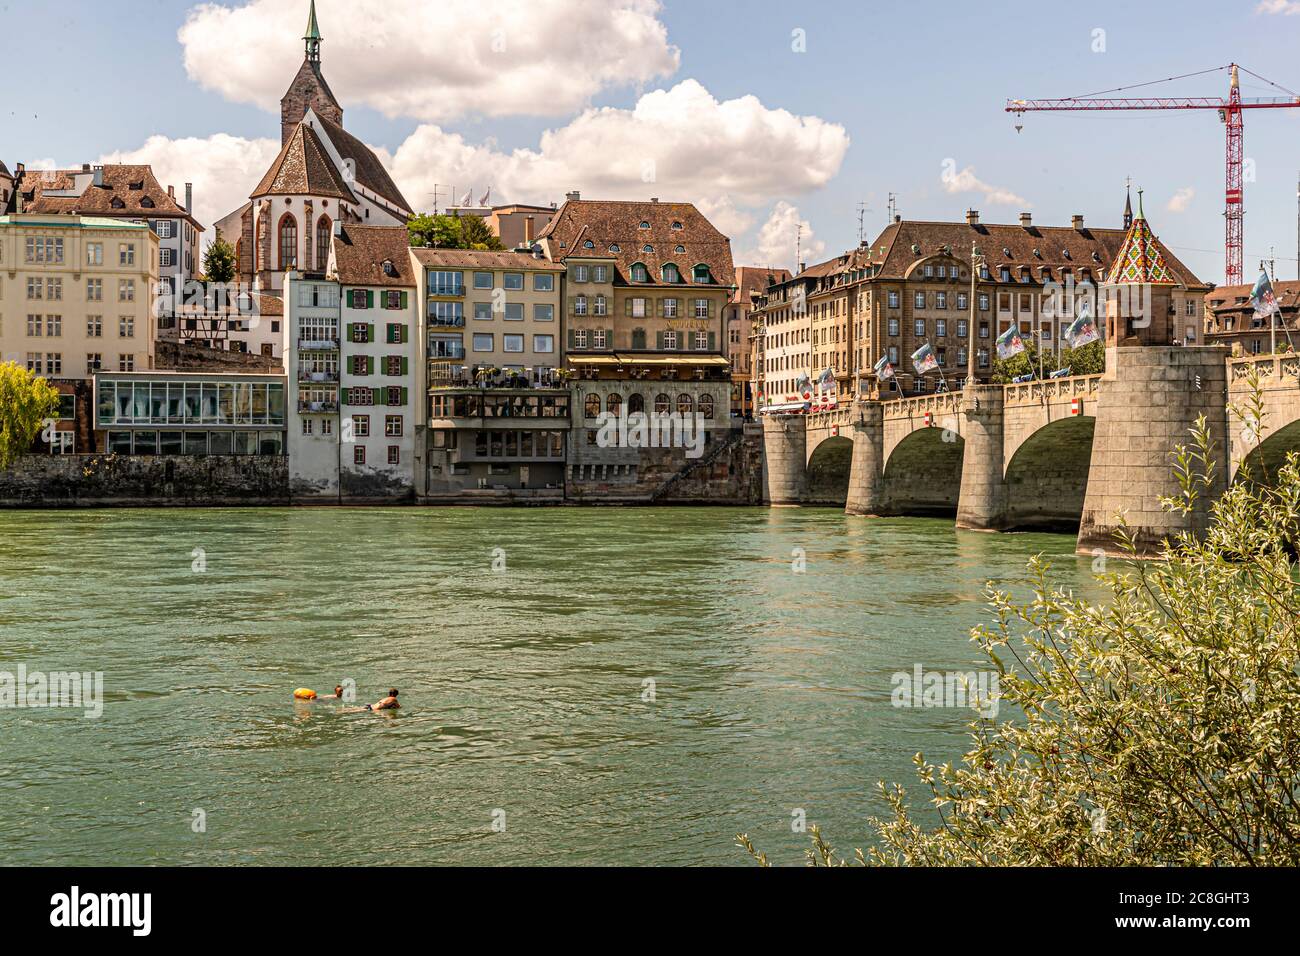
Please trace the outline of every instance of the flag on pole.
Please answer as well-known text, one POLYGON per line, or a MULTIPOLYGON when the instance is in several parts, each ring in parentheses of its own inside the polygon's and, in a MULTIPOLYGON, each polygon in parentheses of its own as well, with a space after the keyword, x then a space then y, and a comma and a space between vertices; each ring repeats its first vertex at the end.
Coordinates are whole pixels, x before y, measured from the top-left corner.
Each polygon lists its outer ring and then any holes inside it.
POLYGON ((922 375, 926 372, 938 368, 938 361, 931 344, 927 343, 910 356, 917 375, 922 375))
POLYGON ((1099 334, 1094 323, 1088 315, 1082 315, 1063 332, 1071 348, 1077 348, 1099 339, 1099 334))
POLYGON ((1006 360, 1025 351, 1025 346, 1017 326, 1014 325, 996 339, 996 348, 999 359, 1006 360))
POLYGON ((817 383, 820 388, 824 389, 834 384, 834 373, 832 369, 828 367, 818 378, 817 383))
POLYGON ((879 380, 885 380, 892 379, 895 373, 892 365, 889 360, 887 355, 883 355, 874 367, 874 371, 879 380))
POLYGON ((1054 379, 1068 377, 1071 372, 1071 366, 1066 366, 1066 367, 1053 371, 1049 373, 1049 378, 1054 379))
POLYGON ((479 201, 479 205, 483 207, 487 207, 491 196, 491 187, 489 187, 479 201))
POLYGON ((1266 272, 1262 271, 1251 292, 1250 299, 1254 307, 1254 317, 1259 318, 1265 318, 1275 313, 1278 308, 1271 282, 1266 272))
POLYGON ((805 373, 801 373, 796 384, 796 391, 805 401, 810 400, 812 396, 812 382, 809 376, 805 373))

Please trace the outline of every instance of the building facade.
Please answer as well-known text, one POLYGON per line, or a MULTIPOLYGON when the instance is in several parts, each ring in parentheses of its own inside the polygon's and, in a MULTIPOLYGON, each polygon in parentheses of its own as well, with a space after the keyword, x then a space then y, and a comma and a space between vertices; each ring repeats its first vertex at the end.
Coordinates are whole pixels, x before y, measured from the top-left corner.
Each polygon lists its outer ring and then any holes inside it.
POLYGON ((413 272, 404 228, 337 225, 324 278, 288 272, 285 287, 285 370, 298 389, 289 414, 290 491, 298 498, 345 501, 410 499, 416 465, 418 320, 413 272))
POLYGON ((409 251, 418 271, 425 361, 422 365, 427 416, 425 465, 420 494, 428 499, 468 494, 489 497, 534 498, 561 497, 570 418, 567 376, 564 372, 562 303, 564 268, 542 257, 525 253, 420 248, 409 251))
POLYGON ((1204 345, 1221 345, 1238 355, 1267 354, 1275 345, 1278 351, 1294 351, 1300 348, 1300 280, 1272 282, 1279 312, 1272 317, 1276 329, 1270 330, 1269 318, 1255 316, 1255 308, 1250 298, 1254 284, 1215 288, 1205 297, 1204 345))
POLYGON ((770 285, 789 280, 791 274, 785 269, 754 267, 735 267, 736 289, 727 310, 726 319, 732 386, 732 414, 748 420, 754 413, 756 392, 754 370, 756 361, 753 311, 756 297, 764 293, 770 285))

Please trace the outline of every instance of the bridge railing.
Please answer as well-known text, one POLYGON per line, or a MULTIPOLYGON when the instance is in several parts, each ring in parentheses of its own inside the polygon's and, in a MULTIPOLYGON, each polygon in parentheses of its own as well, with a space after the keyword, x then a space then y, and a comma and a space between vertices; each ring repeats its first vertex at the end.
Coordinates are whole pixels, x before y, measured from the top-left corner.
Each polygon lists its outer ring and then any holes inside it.
POLYGON ((1243 383, 1249 379, 1253 370, 1260 379, 1273 378, 1281 382, 1287 379, 1300 380, 1300 356, 1293 354, 1275 354, 1272 355, 1248 356, 1228 359, 1228 381, 1230 385, 1243 383))
POLYGON ((1062 400, 1089 396, 1096 392, 1102 378, 1101 374, 1064 377, 1055 379, 1045 379, 1022 383, 1004 385, 1004 406, 1034 404, 1038 404, 1055 399, 1062 400))

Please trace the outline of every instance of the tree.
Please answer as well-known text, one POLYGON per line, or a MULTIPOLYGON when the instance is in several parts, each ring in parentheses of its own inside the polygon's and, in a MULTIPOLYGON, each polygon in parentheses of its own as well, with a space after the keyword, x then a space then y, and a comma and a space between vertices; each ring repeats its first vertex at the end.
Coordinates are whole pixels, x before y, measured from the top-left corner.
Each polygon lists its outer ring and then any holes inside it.
POLYGON ((471 215, 418 215, 407 222, 410 235, 410 244, 414 247, 432 246, 436 248, 470 249, 500 251, 504 248, 499 238, 495 235, 482 217, 471 215))
MULTIPOLYGON (((1102 604, 1050 585, 1050 564, 1041 557, 1030 563, 1031 600, 1019 603, 1005 590, 991 588, 992 622, 972 634, 998 673, 1003 722, 972 716, 969 750, 958 765, 937 765, 916 754, 918 777, 940 819, 935 827, 915 818, 902 787, 879 785, 890 816, 873 821, 880 844, 853 858, 867 865, 1178 866, 1300 864, 1300 673, 1300 601, 1295 544, 1300 538, 1300 459, 1293 453, 1275 475, 1249 475, 1235 482, 1212 507, 1212 521, 1203 538, 1183 535, 1168 543, 1160 562, 1135 562, 1097 575, 1108 594, 1102 604)), ((1203 418, 1189 447, 1177 449, 1174 466, 1183 490, 1163 507, 1185 512, 1205 493, 1216 465, 1203 418)), ((814 866, 843 864, 819 832, 807 857, 814 866)), ((737 841, 763 865, 768 862, 743 835, 737 841)), ((1132 541, 1121 527, 1120 540, 1132 554, 1132 541)), ((1257 429, 1261 416, 1242 414, 1257 429)))
POLYGON ((29 451, 44 422, 56 415, 59 407, 59 392, 46 381, 13 362, 0 363, 0 470, 8 469, 21 456, 29 451))
POLYGON ((229 283, 235 279, 237 272, 237 267, 235 249, 219 235, 208 247, 204 253, 203 266, 206 280, 210 282, 229 283))
MULTIPOLYGON (((1104 343, 1098 340, 1080 347, 1063 349, 1059 356, 1052 350, 1044 351, 1042 371, 1046 374, 1061 368, 1070 368, 1072 375, 1101 374, 1105 368, 1105 356, 1104 343)), ((1029 374, 1037 378, 1039 373, 1039 346, 1035 340, 1026 340, 1024 351, 1006 360, 995 359, 991 380, 995 383, 1008 384, 1014 378, 1029 374)))

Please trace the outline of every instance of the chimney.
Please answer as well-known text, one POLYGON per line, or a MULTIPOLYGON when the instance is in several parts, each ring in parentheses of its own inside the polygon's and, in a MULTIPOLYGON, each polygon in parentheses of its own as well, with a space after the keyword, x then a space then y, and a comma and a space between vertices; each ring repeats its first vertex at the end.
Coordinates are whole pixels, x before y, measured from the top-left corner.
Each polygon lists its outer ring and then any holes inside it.
POLYGON ((807 267, 805 262, 799 262, 798 265, 798 274, 802 274, 806 269, 807 267))
POLYGON ((333 223, 333 235, 336 237, 341 237, 343 233, 343 221, 340 219, 335 219, 333 223))
POLYGON ((1082 230, 1084 227, 1084 217, 1078 214, 1072 215, 1071 223, 1072 227, 1077 230, 1082 230))
POLYGON ((566 193, 566 201, 571 202, 580 201, 581 197, 580 192, 576 190, 566 193))
POLYGON ((525 217, 524 228, 524 240, 525 244, 531 246, 534 236, 534 218, 531 214, 525 217))
POLYGON ((167 190, 169 198, 175 203, 176 196, 174 186, 168 184, 167 190))
POLYGON ((901 223, 901 215, 896 214, 894 218, 894 222, 897 223, 901 223))
POLYGON ((94 167, 94 174, 93 185, 96 187, 103 187, 104 183, 103 178, 104 169, 102 165, 94 167))
POLYGON ((976 210, 968 209, 966 215, 966 221, 968 225, 974 225, 979 224, 979 212, 976 210))
POLYGON ((185 209, 188 214, 192 214, 193 208, 193 183, 185 183, 185 209))
POLYGON ((658 204, 659 200, 658 197, 652 197, 649 201, 653 204, 658 204))
POLYGON ((17 162, 15 171, 16 173, 16 178, 21 179, 25 171, 25 164, 21 162, 17 162))
POLYGON ((82 172, 91 172, 91 165, 88 163, 82 165, 82 172))
POLYGON ((1028 228, 1032 226, 1032 215, 1028 212, 1022 212, 1019 217, 1020 225, 1025 228, 1028 228))

